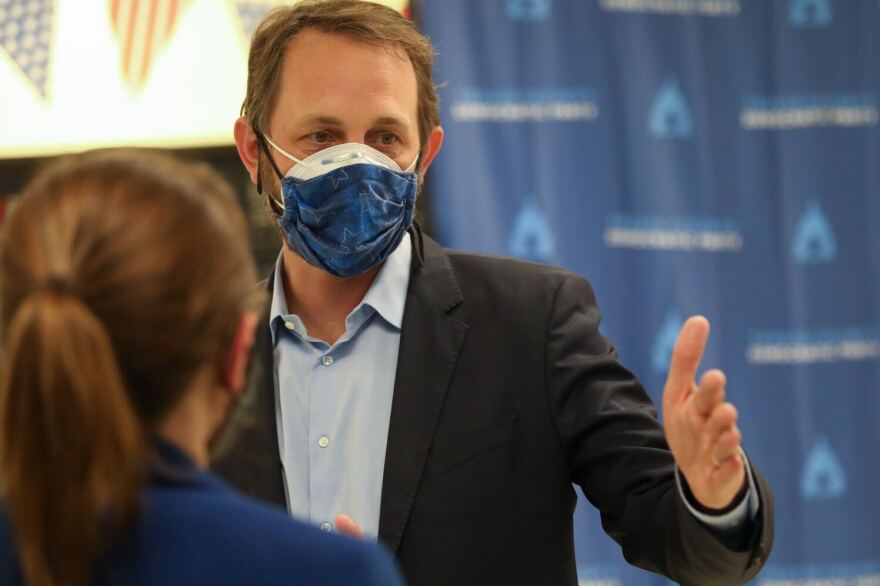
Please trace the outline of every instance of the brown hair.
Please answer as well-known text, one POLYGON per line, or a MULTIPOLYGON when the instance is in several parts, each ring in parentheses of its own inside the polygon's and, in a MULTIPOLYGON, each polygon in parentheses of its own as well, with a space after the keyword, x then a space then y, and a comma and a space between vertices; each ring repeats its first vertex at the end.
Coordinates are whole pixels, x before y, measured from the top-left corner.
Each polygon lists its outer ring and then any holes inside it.
POLYGON ((439 100, 432 78, 434 51, 432 44, 418 29, 415 24, 390 7, 361 0, 304 0, 292 6, 276 8, 268 13, 259 24, 252 38, 248 62, 248 77, 246 94, 241 111, 258 133, 266 133, 269 118, 278 95, 280 73, 287 45, 294 36, 305 28, 315 28, 324 32, 343 35, 368 43, 402 49, 412 62, 418 86, 418 124, 420 141, 423 145, 434 128, 439 125, 439 100))
POLYGON ((140 491, 148 468, 151 432, 182 396, 199 368, 221 359, 232 340, 239 316, 259 302, 254 265, 248 247, 246 223, 228 186, 210 169, 148 151, 101 151, 63 159, 38 175, 11 209, 5 225, 0 252, 0 292, 4 349, 0 374, 0 479, 27 585, 87 585, 93 578, 97 561, 137 517, 140 491))

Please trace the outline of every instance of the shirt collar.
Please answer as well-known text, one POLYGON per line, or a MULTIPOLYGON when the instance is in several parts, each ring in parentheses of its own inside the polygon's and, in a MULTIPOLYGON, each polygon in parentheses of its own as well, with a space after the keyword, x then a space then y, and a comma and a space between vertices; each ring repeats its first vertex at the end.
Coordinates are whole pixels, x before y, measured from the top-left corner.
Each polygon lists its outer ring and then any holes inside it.
MULTIPOLYGON (((397 329, 401 328, 410 276, 410 268, 412 256, 412 246, 410 233, 406 233, 398 246, 385 262, 361 302, 351 312, 350 317, 367 305, 381 315, 384 320, 397 329)), ((277 343, 277 329, 285 318, 294 320, 298 326, 302 324, 298 316, 289 313, 283 282, 283 250, 277 258, 274 273, 271 305, 270 306, 270 327, 273 346, 277 343)))
POLYGON ((273 285, 269 319, 273 348, 276 343, 276 333, 280 323, 286 315, 289 315, 287 303, 283 285, 283 249, 278 256, 273 273, 273 285))
POLYGON ((410 270, 412 254, 412 247, 410 234, 406 233, 398 246, 385 262, 361 303, 369 306, 376 310, 389 324, 399 330, 401 327, 410 275, 410 270))

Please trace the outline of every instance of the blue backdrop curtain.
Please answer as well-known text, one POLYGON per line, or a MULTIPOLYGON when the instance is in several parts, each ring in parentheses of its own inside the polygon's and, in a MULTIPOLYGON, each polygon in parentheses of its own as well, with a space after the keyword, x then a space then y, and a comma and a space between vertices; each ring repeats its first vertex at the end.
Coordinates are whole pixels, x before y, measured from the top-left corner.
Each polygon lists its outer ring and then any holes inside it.
MULTIPOLYGON (((729 376, 729 397, 739 407, 745 447, 753 461, 768 474, 777 496, 777 542, 758 584, 805 584, 817 578, 838 579, 840 584, 880 584, 880 395, 878 391, 880 287, 880 114, 880 3, 876 0, 423 0, 419 18, 439 50, 435 80, 440 83, 446 144, 429 176, 436 237, 448 246, 557 264, 587 276, 594 286, 604 317, 603 332, 620 347, 621 360, 638 374, 658 404, 673 340, 686 315, 706 314, 714 328, 703 367, 722 367, 729 376)), ((664 584, 665 580, 626 566, 616 545, 601 532, 597 513, 583 500, 575 516, 579 572, 585 584, 664 584)))

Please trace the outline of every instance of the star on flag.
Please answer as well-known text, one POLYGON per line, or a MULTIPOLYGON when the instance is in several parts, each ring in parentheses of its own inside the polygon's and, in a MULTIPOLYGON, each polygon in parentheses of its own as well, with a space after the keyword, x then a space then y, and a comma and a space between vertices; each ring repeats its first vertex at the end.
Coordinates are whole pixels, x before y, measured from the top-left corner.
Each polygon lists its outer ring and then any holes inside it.
POLYGON ((48 76, 52 39, 52 30, 54 15, 54 0, 0 0, 0 47, 8 54, 12 61, 39 93, 41 97, 46 98, 48 93, 48 76))

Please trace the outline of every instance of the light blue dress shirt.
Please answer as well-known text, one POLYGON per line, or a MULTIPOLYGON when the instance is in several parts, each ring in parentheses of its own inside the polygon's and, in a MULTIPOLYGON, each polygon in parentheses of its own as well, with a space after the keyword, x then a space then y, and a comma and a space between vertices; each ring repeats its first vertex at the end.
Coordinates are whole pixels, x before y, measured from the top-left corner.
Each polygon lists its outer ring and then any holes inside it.
POLYGON ((317 524, 327 531, 333 530, 333 517, 339 514, 348 514, 357 522, 368 537, 377 537, 387 438, 400 341, 400 331, 409 280, 412 249, 408 233, 386 261, 360 304, 347 316, 345 332, 334 345, 310 337, 300 317, 289 313, 283 285, 282 258, 276 264, 270 320, 274 353, 277 424, 288 506, 295 517, 317 524))
MULTIPOLYGON (((288 506, 293 516, 318 525, 326 531, 334 530, 333 518, 341 513, 351 516, 368 537, 377 538, 386 446, 399 349, 401 326, 409 281, 412 246, 408 233, 398 247, 386 261, 362 301, 347 317, 345 332, 333 346, 309 336, 301 319, 289 312, 283 285, 284 272, 281 254, 276 264, 270 318, 273 347, 278 435, 288 506)), ((679 492, 690 511, 703 522, 725 533, 736 532, 748 517, 756 517, 759 505, 750 468, 746 459, 749 494, 734 510, 722 516, 708 516, 694 509, 683 496, 678 471, 676 476, 679 492)))

